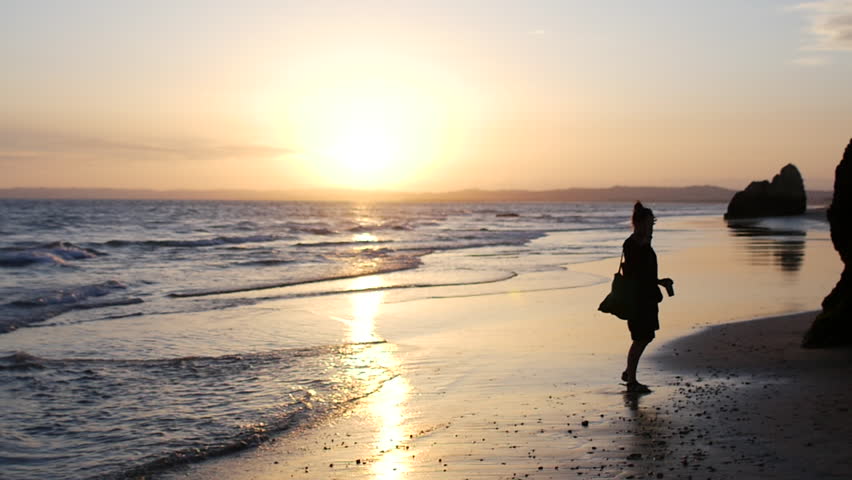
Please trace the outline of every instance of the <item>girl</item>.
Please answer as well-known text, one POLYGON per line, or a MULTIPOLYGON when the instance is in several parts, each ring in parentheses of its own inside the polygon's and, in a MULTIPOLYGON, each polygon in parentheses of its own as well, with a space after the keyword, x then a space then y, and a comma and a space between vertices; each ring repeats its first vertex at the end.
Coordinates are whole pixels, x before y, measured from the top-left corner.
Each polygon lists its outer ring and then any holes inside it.
POLYGON ((631 334, 632 344, 627 355, 627 368, 622 374, 622 379, 627 385, 628 392, 648 393, 651 389, 637 381, 636 374, 639 360, 646 347, 655 337, 655 331, 659 329, 658 304, 663 298, 658 286, 663 285, 672 296, 673 281, 669 278, 657 279, 657 257, 651 245, 654 224, 656 220, 651 209, 645 207, 638 201, 634 206, 632 221, 634 232, 623 243, 624 259, 622 270, 624 276, 631 280, 636 289, 636 311, 632 318, 628 319, 628 326, 631 334))

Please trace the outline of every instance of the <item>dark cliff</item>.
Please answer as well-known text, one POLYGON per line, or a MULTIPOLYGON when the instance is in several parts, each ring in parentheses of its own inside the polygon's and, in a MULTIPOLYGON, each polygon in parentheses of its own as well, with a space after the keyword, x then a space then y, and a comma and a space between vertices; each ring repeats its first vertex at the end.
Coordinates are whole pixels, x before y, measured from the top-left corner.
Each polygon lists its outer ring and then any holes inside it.
POLYGON ((840 280, 822 303, 822 310, 804 337, 802 345, 807 348, 818 348, 852 344, 852 272, 850 272, 850 260, 852 260, 852 141, 851 139, 835 172, 834 191, 831 204, 827 212, 830 228, 832 242, 844 265, 840 280))

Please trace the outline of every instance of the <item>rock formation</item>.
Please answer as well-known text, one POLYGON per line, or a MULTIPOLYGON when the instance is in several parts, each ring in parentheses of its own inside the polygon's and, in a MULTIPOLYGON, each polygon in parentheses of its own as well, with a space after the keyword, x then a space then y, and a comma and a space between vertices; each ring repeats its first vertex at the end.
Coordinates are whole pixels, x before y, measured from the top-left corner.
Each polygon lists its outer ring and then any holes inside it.
POLYGON ((852 272, 849 265, 852 260, 852 140, 849 141, 840 164, 836 167, 833 198, 827 214, 830 225, 832 243, 839 254, 844 266, 840 279, 835 287, 822 302, 822 310, 804 337, 802 345, 807 348, 817 348, 852 344, 852 272))
POLYGON ((795 215, 804 214, 806 207, 806 196, 802 176, 794 165, 788 164, 773 179, 771 183, 767 180, 751 182, 746 189, 735 194, 729 203, 725 219, 773 216, 795 215))

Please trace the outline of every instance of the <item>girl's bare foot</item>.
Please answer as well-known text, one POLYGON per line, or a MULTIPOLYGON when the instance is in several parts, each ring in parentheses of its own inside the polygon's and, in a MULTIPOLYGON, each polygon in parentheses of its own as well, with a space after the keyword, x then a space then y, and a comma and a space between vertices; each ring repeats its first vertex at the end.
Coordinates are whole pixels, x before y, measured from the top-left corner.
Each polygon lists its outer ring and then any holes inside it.
POLYGON ((650 393, 651 391, 649 387, 636 381, 627 383, 627 391, 631 393, 650 393))

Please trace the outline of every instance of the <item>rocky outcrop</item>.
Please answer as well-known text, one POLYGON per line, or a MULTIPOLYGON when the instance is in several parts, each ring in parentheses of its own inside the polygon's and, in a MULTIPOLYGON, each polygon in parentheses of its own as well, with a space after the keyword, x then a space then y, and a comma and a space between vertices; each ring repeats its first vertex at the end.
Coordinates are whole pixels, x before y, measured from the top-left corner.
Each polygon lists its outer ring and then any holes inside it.
POLYGON ((806 208, 806 196, 802 177, 795 165, 787 164, 771 182, 765 180, 752 182, 746 189, 735 194, 729 204, 724 218, 728 219, 773 216, 797 215, 805 213, 806 208))
POLYGON ((802 345, 807 348, 817 348, 852 344, 852 272, 849 265, 852 260, 852 201, 852 141, 851 139, 835 172, 834 192, 831 205, 827 212, 830 228, 832 242, 844 265, 840 280, 822 303, 822 310, 804 337, 802 345))

